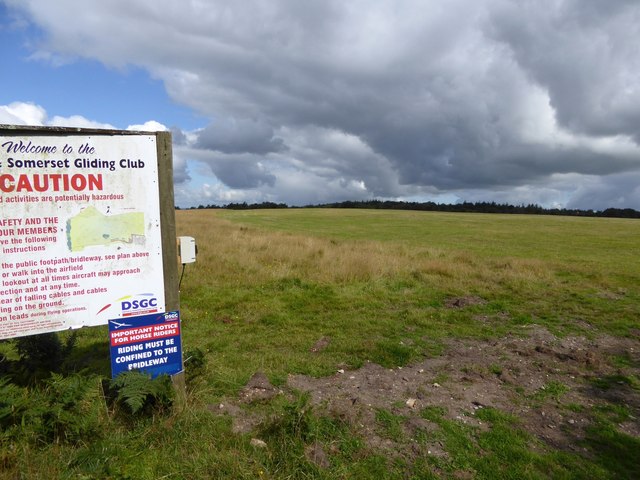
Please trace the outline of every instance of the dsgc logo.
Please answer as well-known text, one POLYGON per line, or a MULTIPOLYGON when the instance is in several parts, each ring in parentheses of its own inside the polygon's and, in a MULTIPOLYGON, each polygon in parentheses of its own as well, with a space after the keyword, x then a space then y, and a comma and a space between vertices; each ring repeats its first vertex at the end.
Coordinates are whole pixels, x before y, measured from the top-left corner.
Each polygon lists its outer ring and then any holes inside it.
POLYGON ((129 301, 121 301, 122 312, 141 309, 153 308, 157 307, 157 300, 155 297, 150 299, 135 300, 129 301))
POLYGON ((136 315, 140 315, 154 313, 158 311, 157 299, 153 293, 142 293, 134 296, 124 297, 120 300, 122 316, 124 317, 136 315))
MULTIPOLYGON (((122 317, 134 316, 154 313, 158 312, 158 300, 154 293, 142 293, 134 295, 127 295, 116 300, 119 305, 122 317)), ((97 313, 100 313, 110 308, 113 304, 107 304, 97 313)))
POLYGON ((168 312, 163 315, 164 322, 165 321, 174 321, 179 319, 179 313, 177 312, 168 312))

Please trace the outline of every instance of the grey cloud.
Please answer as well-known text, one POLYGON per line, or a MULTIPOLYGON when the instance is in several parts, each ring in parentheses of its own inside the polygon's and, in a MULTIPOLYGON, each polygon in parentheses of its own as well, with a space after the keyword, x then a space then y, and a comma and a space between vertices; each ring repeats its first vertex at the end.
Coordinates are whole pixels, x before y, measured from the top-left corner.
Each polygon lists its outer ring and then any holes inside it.
POLYGON ((218 178, 231 188, 255 188, 264 185, 273 185, 275 181, 275 176, 262 167, 259 163, 252 160, 245 160, 238 158, 226 158, 215 161, 210 164, 213 171, 218 178))
POLYGON ((172 141, 174 145, 181 146, 187 145, 188 140, 186 134, 178 127, 175 126, 170 128, 170 131, 172 135, 172 141))
POLYGON ((216 121, 198 133, 198 138, 195 144, 196 147, 231 154, 247 153, 256 154, 265 154, 279 151, 285 148, 283 140, 274 136, 274 129, 263 123, 245 119, 216 121))
POLYGON ((494 10, 486 31, 498 41, 508 46, 518 64, 533 80, 547 89, 559 123, 570 130, 599 136, 622 134, 632 135, 639 140, 640 92, 637 88, 640 66, 640 52, 636 46, 640 35, 640 10, 637 2, 627 1, 608 2, 575 0, 551 3, 547 8, 541 8, 539 1, 520 0, 503 4, 494 10))
POLYGON ((214 175, 232 189, 250 189, 265 186, 269 186, 274 184, 276 177, 265 166, 261 157, 249 154, 237 155, 229 155, 219 152, 214 152, 202 150, 195 148, 181 148, 181 156, 188 157, 195 159, 207 166, 214 175))
POLYGON ((307 127, 307 128, 284 132, 290 137, 290 150, 286 153, 296 160, 291 164, 299 170, 303 168, 318 178, 322 178, 328 183, 335 179, 354 184, 363 183, 366 188, 365 194, 381 196, 395 196, 403 193, 399 186, 397 173, 387 158, 375 152, 363 139, 356 136, 342 131, 317 127, 307 127))
POLYGON ((589 178, 582 184, 578 183, 575 193, 567 205, 568 208, 578 208, 599 210, 605 207, 620 208, 629 208, 630 205, 637 209, 640 204, 640 173, 637 172, 632 174, 616 175, 589 178))
POLYGON ((179 150, 174 147, 173 158, 173 176, 174 184, 178 185, 188 183, 191 179, 188 169, 188 165, 184 157, 181 155, 179 150))

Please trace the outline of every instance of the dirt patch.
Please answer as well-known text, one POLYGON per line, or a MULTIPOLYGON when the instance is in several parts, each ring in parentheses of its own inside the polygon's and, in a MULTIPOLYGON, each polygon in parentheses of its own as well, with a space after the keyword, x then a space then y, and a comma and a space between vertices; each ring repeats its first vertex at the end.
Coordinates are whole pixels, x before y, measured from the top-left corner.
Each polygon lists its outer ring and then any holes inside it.
MULTIPOLYGON (((567 451, 579 451, 579 439, 584 438, 586 429, 594 422, 590 412, 599 405, 613 404, 623 406, 631 413, 631 418, 618 425, 620 430, 635 437, 640 437, 640 391, 627 380, 640 378, 640 340, 636 338, 622 338, 603 336, 593 339, 578 337, 559 338, 540 327, 530 327, 522 334, 489 341, 449 340, 443 354, 409 366, 389 369, 370 362, 353 371, 337 370, 333 376, 321 378, 290 374, 284 393, 296 391, 308 392, 314 409, 319 413, 343 420, 362 436, 370 447, 393 454, 411 448, 405 440, 399 441, 381 432, 379 418, 381 410, 401 419, 402 438, 412 439, 417 435, 438 427, 420 414, 428 407, 437 408, 446 418, 480 428, 487 428, 475 415, 479 409, 492 407, 517 416, 523 428, 552 447, 567 451), (622 364, 614 359, 626 359, 622 364)), ((265 378, 253 379, 241 393, 239 401, 243 403, 271 398, 278 390, 264 383, 265 378)), ((247 422, 245 409, 227 407, 213 410, 233 415, 235 423, 245 425, 236 431, 246 431, 247 425, 257 425, 256 419, 247 422)), ((446 455, 442 445, 436 441, 426 446, 431 455, 446 455)), ((307 453, 321 463, 320 454, 307 453)))
POLYGON ((270 382, 267 376, 262 372, 257 372, 252 376, 247 384, 240 393, 240 401, 243 403, 254 403, 258 401, 265 401, 270 399, 277 395, 279 391, 270 382))
POLYGON ((486 300, 476 296, 464 296, 460 297, 449 298, 445 303, 446 308, 463 308, 469 306, 486 304, 486 300))
POLYGON ((315 353, 317 353, 321 352, 326 349, 329 345, 331 341, 330 337, 324 336, 323 336, 311 347, 310 352, 315 353))

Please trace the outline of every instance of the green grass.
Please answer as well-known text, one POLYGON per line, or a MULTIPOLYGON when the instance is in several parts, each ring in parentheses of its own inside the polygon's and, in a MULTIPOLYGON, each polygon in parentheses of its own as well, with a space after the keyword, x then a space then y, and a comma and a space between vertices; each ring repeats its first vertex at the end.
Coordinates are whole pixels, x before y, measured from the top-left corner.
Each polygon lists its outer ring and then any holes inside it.
POLYGON ((561 383, 556 381, 552 381, 544 385, 538 390, 533 394, 533 399, 537 401, 543 401, 549 399, 553 400, 558 402, 563 395, 569 391, 569 388, 565 385, 561 383))
POLYGON ((181 296, 185 344, 204 348, 218 359, 210 386, 217 392, 232 394, 257 370, 268 370, 273 379, 284 379, 289 372, 324 376, 335 371, 337 364, 356 369, 368 360, 391 368, 438 353, 443 338, 488 338, 516 333, 529 324, 543 325, 556 334, 577 333, 591 335, 600 331, 625 336, 635 327, 640 311, 640 299, 635 285, 640 284, 640 266, 628 259, 640 231, 640 221, 523 216, 306 209, 269 211, 178 212, 180 232, 208 240, 199 242, 200 260, 186 270, 181 296), (448 298, 478 296, 484 302, 460 308, 444 308, 448 298), (322 335, 332 338, 329 348, 319 354, 310 354, 309 349, 322 335), (478 316, 489 318, 488 322, 473 321, 478 316))
MULTIPOLYGON (((41 424, 17 423, 0 431, 0 478, 154 479, 159 478, 505 478, 632 478, 640 476, 637 463, 638 439, 622 433, 617 425, 633 416, 629 408, 610 402, 591 407, 566 403, 567 410, 596 419, 580 445, 585 454, 557 451, 527 434, 517 418, 493 409, 480 409, 475 415, 487 428, 466 425, 447 418, 444 409, 429 406, 419 413, 436 428, 420 432, 418 452, 393 456, 370 448, 352 424, 312 408, 305 395, 279 396, 263 405, 243 407, 249 412, 264 415, 265 421, 251 434, 233 433, 231 418, 212 414, 209 408, 236 396, 254 372, 264 371, 274 385, 284 385, 289 374, 332 375, 340 368, 355 369, 371 361, 391 369, 440 353, 447 338, 488 339, 524 334, 530 325, 540 325, 557 334, 632 336, 640 314, 640 263, 636 259, 640 223, 633 220, 383 211, 295 209, 271 211, 177 211, 178 234, 195 236, 199 247, 198 262, 187 267, 181 290, 183 349, 204 351, 204 363, 188 388, 187 403, 170 414, 126 422, 107 409, 97 380, 91 384, 78 402, 59 414, 58 428, 75 425, 73 415, 84 415, 88 426, 71 440, 51 441, 30 435, 41 424), (329 454, 330 466, 320 467, 307 460, 305 450, 315 443, 329 454), (426 449, 434 440, 443 444, 444 456, 427 455, 426 449), (331 340, 325 349, 313 353, 310 348, 323 336, 331 340), (453 297, 479 300, 457 307, 447 306, 453 297), (257 435, 267 443, 267 449, 255 448, 249 441, 257 435)), ((110 376, 106 326, 82 330, 64 368, 92 380, 110 376)), ((403 447, 408 446, 404 415, 379 408, 375 417, 376 434, 403 447)), ((639 382, 636 376, 614 374, 593 380, 591 387, 604 394, 620 386, 637 392, 639 382)), ((53 391, 21 387, 10 392, 16 407, 29 409, 53 391)), ((561 382, 551 382, 534 394, 533 402, 562 402, 570 392, 561 382)), ((630 354, 619 354, 610 360, 618 368, 638 368, 630 354)), ((1 343, 0 352, 15 360, 17 354, 10 343, 1 343)), ((488 370, 498 376, 503 367, 497 363, 488 370)), ((446 387, 447 377, 436 375, 434 381, 446 387)))
POLYGON ((394 414, 384 409, 378 409, 376 413, 375 418, 379 426, 379 430, 382 436, 397 441, 401 441, 404 435, 402 425, 405 419, 403 416, 394 414))
MULTIPOLYGON (((474 293, 490 297, 495 308, 507 308, 524 318, 533 316, 536 323, 547 323, 555 328, 567 328, 574 319, 581 319, 617 334, 626 334, 638 312, 638 290, 631 287, 640 283, 640 268, 635 257, 637 240, 640 236, 640 223, 634 220, 514 215, 457 214, 430 212, 400 212, 357 210, 292 209, 281 211, 222 211, 220 217, 246 226, 321 238, 337 244, 348 242, 380 242, 398 255, 412 254, 417 259, 431 259, 430 268, 416 268, 395 280, 416 296, 424 292, 419 288, 425 284, 430 287, 434 279, 443 280, 447 290, 431 296, 434 306, 446 295, 474 293), (436 264, 438 259, 456 263, 459 271, 436 264), (465 265, 472 278, 457 278, 465 265)), ((384 290, 392 290, 391 285, 385 285, 384 290)))
MULTIPOLYGON (((443 472, 443 477, 454 478, 464 475, 471 478, 486 479, 504 478, 517 479, 561 478, 576 479, 608 478, 610 470, 598 464, 605 456, 598 453, 597 462, 587 462, 578 455, 550 450, 522 429, 517 418, 513 416, 492 408, 479 409, 474 416, 483 423, 486 427, 469 426, 455 420, 449 420, 444 417, 444 410, 436 408, 427 408, 422 411, 422 417, 436 424, 439 428, 435 436, 445 447, 447 456, 432 456, 427 458, 425 463, 443 472)), ((619 467, 615 467, 618 472, 624 471, 619 467)), ((602 437, 597 438, 602 441, 602 437)))
POLYGON ((500 259, 507 257, 544 260, 572 267, 567 273, 574 271, 589 272, 597 277, 604 267, 610 272, 617 271, 624 276, 637 279, 638 272, 629 272, 629 262, 635 259, 634 249, 640 230, 640 222, 629 219, 604 219, 545 216, 396 211, 332 209, 290 209, 271 211, 221 211, 220 216, 231 221, 256 227, 327 238, 338 241, 353 240, 371 240, 396 243, 421 248, 435 248, 500 259), (616 255, 606 255, 606 251, 615 251, 616 255))

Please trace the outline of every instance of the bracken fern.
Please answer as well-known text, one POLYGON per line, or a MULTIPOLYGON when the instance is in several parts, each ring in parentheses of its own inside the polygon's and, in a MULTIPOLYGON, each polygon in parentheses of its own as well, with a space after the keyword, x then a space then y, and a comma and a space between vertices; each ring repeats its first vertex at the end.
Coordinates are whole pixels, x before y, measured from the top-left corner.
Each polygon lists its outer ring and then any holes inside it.
POLYGON ((170 378, 166 375, 162 375, 154 379, 150 376, 136 371, 129 371, 120 374, 110 382, 110 387, 115 394, 116 403, 125 409, 129 414, 146 416, 155 413, 161 413, 169 409, 173 403, 174 391, 170 378))

